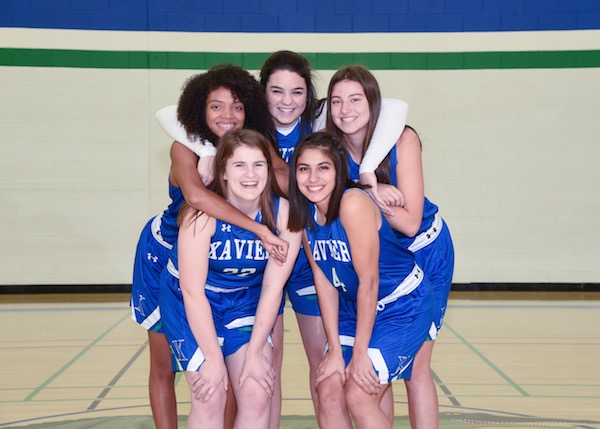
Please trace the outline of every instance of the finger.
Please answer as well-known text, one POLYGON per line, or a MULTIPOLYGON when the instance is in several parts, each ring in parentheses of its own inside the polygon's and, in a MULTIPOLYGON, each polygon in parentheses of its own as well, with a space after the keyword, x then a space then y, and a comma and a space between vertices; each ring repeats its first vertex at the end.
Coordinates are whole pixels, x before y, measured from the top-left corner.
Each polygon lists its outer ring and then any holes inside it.
POLYGON ((206 402, 204 399, 207 393, 208 387, 204 386, 201 387, 203 388, 198 389, 195 397, 202 402, 206 402))
POLYGON ((197 392, 202 389, 205 384, 203 380, 199 377, 193 382, 192 387, 192 392, 196 393, 197 392))
POLYGON ((269 396, 271 396, 274 390, 274 384, 275 384, 273 379, 266 378, 266 384, 268 385, 269 391, 268 389, 269 396))
POLYGON ((277 265, 282 266, 285 261, 285 257, 283 257, 279 250, 276 246, 271 246, 271 247, 267 249, 269 253, 277 265))
POLYGON ((209 401, 212 396, 212 395, 211 391, 213 390, 212 386, 207 389, 205 394, 203 398, 202 397, 202 402, 205 403, 209 401))
POLYGON ((370 192, 371 195, 375 201, 380 207, 382 206, 386 206, 386 204, 385 202, 379 194, 379 193, 374 190, 376 188, 372 188, 372 189, 370 192))

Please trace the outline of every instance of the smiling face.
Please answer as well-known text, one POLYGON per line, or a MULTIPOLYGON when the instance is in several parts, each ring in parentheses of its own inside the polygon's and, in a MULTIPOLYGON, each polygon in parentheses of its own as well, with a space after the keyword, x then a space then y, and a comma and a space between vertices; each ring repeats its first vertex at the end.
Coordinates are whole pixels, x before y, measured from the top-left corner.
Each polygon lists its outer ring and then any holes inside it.
POLYGON ((265 189, 268 177, 268 163, 263 153, 260 149, 242 144, 234 149, 231 157, 226 161, 225 170, 223 177, 227 184, 227 200, 238 208, 247 207, 255 203, 257 208, 262 193, 265 189))
POLYGON ((209 93, 206 103, 206 122, 210 130, 218 137, 222 137, 225 133, 242 128, 245 121, 245 112, 243 103, 233 96, 231 90, 223 87, 219 87, 209 93))
POLYGON ((305 80, 298 73, 287 70, 276 70, 269 76, 266 87, 266 95, 269 107, 269 111, 276 127, 287 127, 295 124, 306 108, 307 102, 307 86, 305 80))
POLYGON ((357 142, 362 142, 366 134, 370 118, 370 109, 368 100, 361 84, 355 81, 346 79, 336 83, 332 89, 330 98, 331 108, 331 117, 336 127, 340 129, 350 140, 357 142))
POLYGON ((323 150, 318 148, 305 148, 298 157, 296 165, 296 180, 298 189, 308 200, 317 205, 320 213, 327 213, 328 204, 336 184, 336 168, 329 154, 323 150))

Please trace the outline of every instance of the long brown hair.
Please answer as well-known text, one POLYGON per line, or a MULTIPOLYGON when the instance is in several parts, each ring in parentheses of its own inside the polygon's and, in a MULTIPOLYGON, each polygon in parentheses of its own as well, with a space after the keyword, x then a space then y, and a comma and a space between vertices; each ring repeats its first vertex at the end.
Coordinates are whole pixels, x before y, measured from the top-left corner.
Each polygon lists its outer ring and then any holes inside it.
POLYGON ((311 202, 300 192, 297 182, 296 171, 299 158, 306 149, 319 149, 330 158, 336 170, 335 185, 329 203, 326 215, 326 224, 331 224, 339 215, 340 203, 346 188, 361 187, 348 179, 348 154, 346 149, 336 138, 325 132, 318 132, 304 136, 296 146, 290 162, 290 184, 289 189, 290 215, 288 223, 288 229, 295 232, 305 228, 314 229, 314 223, 310 211, 311 202))
MULTIPOLYGON (((221 137, 217 145, 217 152, 215 156, 214 167, 214 174, 215 178, 209 188, 221 197, 226 198, 227 194, 227 184, 223 177, 227 161, 232 157, 236 148, 243 145, 260 150, 266 159, 268 170, 267 178, 265 188, 261 195, 260 200, 261 222, 265 224, 273 231, 277 231, 277 223, 274 205, 273 193, 281 197, 285 196, 275 180, 273 167, 269 149, 270 142, 262 135, 255 131, 247 129, 240 129, 227 133, 221 137)), ((180 222, 189 213, 194 213, 198 216, 203 213, 184 203, 180 211, 178 221, 180 222)))
POLYGON ((340 68, 332 77, 329 84, 327 96, 327 107, 326 130, 347 147, 347 142, 344 133, 335 126, 332 116, 331 99, 333 90, 336 84, 345 80, 354 81, 361 85, 367 99, 370 110, 370 118, 367 127, 367 132, 361 148, 361 160, 364 155, 374 132, 381 109, 381 94, 379 86, 374 76, 366 67, 359 65, 351 65, 340 68))

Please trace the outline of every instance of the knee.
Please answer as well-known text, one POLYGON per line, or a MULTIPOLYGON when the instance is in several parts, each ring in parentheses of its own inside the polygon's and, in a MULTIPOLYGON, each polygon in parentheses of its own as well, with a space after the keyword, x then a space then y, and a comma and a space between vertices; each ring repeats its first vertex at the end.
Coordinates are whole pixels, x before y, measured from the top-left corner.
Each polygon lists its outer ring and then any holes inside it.
POLYGON ((197 398, 195 396, 192 391, 190 391, 191 407, 191 412, 196 414, 197 413, 208 421, 214 421, 223 417, 224 413, 227 396, 225 389, 218 389, 211 397, 208 401, 204 402, 197 398))
POLYGON ((344 395, 344 391, 343 386, 340 380, 336 376, 332 376, 322 381, 316 386, 316 388, 318 395, 319 409, 328 409, 336 405, 344 395))
POLYGON ((348 409, 351 415, 355 416, 360 414, 361 410, 365 410, 365 401, 368 401, 370 398, 368 394, 360 388, 357 384, 353 383, 347 383, 345 391, 345 396, 348 409))
POLYGON ((269 412, 270 408, 271 399, 265 390, 257 383, 252 380, 247 380, 236 396, 238 409, 238 413, 242 414, 248 418, 257 418, 269 412))

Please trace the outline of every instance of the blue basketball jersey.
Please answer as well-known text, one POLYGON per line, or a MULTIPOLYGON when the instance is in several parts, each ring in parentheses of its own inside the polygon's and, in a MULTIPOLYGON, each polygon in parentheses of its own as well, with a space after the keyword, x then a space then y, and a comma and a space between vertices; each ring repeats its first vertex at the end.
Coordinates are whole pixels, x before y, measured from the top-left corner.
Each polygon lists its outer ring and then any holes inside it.
MULTIPOLYGON (((377 310, 367 352, 382 385, 400 378, 410 379, 414 357, 426 338, 433 319, 433 299, 430 286, 421 269, 416 262, 414 255, 401 245, 384 216, 382 214, 382 224, 378 232, 380 247, 378 266, 379 270, 379 285, 377 310)), ((358 319, 358 299, 359 280, 354 268, 351 251, 347 235, 338 216, 329 226, 316 224, 313 230, 306 228, 311 251, 316 263, 339 293, 339 339, 342 346, 342 354, 347 366, 352 358, 358 319)), ((313 204, 311 211, 315 220, 316 208, 313 204)))
POLYGON ((173 186, 169 181, 169 194, 171 202, 165 211, 148 221, 143 229, 137 244, 133 270, 132 291, 130 303, 133 319, 144 328, 157 332, 162 332, 161 318, 159 306, 159 293, 160 275, 167 264, 169 255, 177 239, 178 230, 177 223, 177 218, 179 210, 184 201, 183 194, 180 188, 173 186))
POLYGON ((160 229, 156 231, 156 235, 160 236, 164 241, 172 246, 177 240, 178 231, 177 218, 181 207, 185 200, 181 188, 174 186, 169 182, 169 196, 171 201, 167 209, 163 211, 161 221, 160 229))
POLYGON ((308 134, 312 132, 312 127, 310 123, 305 124, 299 119, 292 131, 288 134, 283 134, 278 129, 277 134, 277 140, 280 153, 285 162, 289 164, 292 155, 296 145, 304 135, 308 134))
MULTIPOLYGON (((225 357, 235 353, 240 347, 249 342, 260 295, 262 280, 268 259, 268 255, 257 236, 251 232, 228 223, 216 220, 215 231, 211 239, 209 254, 209 267, 205 289, 206 296, 209 301, 217 335, 225 357)), ((182 293, 179 286, 178 249, 177 243, 173 249, 167 268, 163 273, 161 279, 160 306, 163 312, 163 328, 172 350, 174 370, 197 371, 204 361, 204 356, 195 339, 188 322, 182 293)), ((275 215, 278 215, 279 197, 274 196, 275 215)), ((259 223, 262 219, 260 211, 254 219, 259 223)))
MULTIPOLYGON (((256 287, 261 285, 264 272, 268 259, 268 253, 264 248, 259 238, 252 232, 226 222, 216 219, 215 232, 211 238, 209 256, 209 268, 206 283, 209 290, 213 289, 217 292, 221 290, 225 291, 245 287, 256 287)), ((178 263, 177 246, 174 246, 170 259, 172 269, 178 270, 178 263)), ((277 216, 279 205, 279 197, 274 196, 275 215, 277 216)), ((253 220, 260 223, 262 219, 260 211, 253 220)))
MULTIPOLYGON (((354 266, 347 235, 338 216, 330 225, 320 225, 315 222, 315 229, 307 229, 309 243, 314 260, 340 294, 343 299, 356 302, 359 282, 354 266)), ((379 269, 379 301, 393 293, 398 285, 404 281, 415 270, 415 259, 413 254, 400 244, 387 220, 382 215, 382 225, 378 232, 380 242, 379 269)), ((314 204, 311 208, 313 216, 317 213, 314 204)), ((416 274, 421 275, 419 269, 416 274)))

